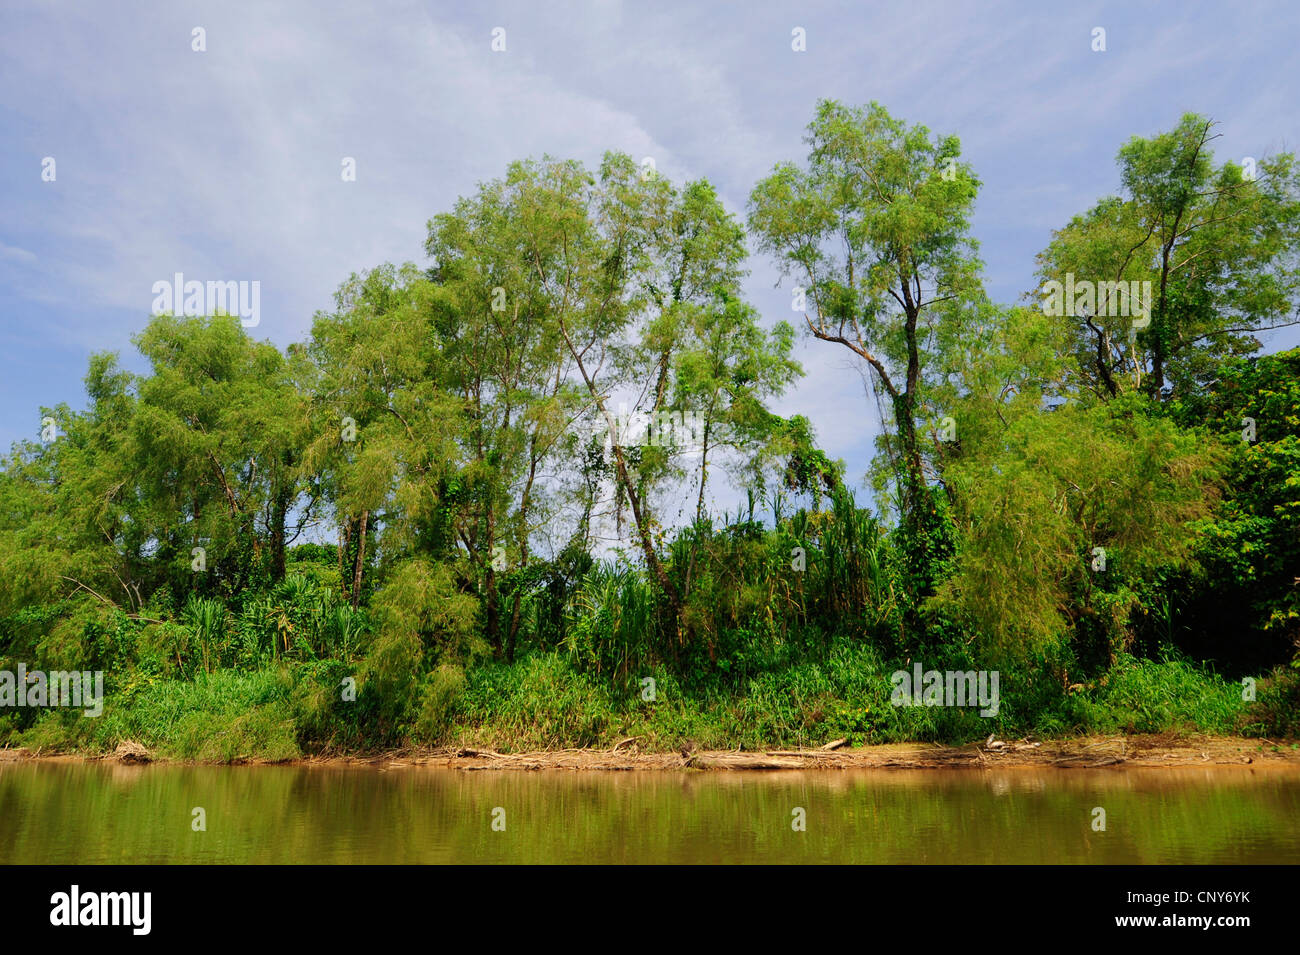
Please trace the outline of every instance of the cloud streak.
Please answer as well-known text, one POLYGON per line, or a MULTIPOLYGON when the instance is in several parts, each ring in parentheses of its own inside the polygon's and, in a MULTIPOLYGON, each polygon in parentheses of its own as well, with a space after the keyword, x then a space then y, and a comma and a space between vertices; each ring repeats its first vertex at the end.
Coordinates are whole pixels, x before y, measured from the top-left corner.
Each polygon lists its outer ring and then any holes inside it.
MULTIPOLYGON (((898 116, 958 135, 984 183, 975 219, 993 295, 1013 299, 1032 284, 1033 258, 1055 228, 1117 186, 1113 155, 1126 137, 1169 127, 1189 108, 1224 119, 1220 156, 1257 155, 1300 139, 1294 98, 1280 78, 1296 75, 1298 14, 1289 5, 1249 4, 1225 26, 1221 8, 1141 9, 1117 2, 1049 12, 1029 3, 865 5, 756 3, 743 5, 489 4, 463 8, 407 1, 361 8, 290 2, 257 6, 143 4, 128 19, 110 7, 54 4, 0 12, 0 183, 0 303, 5 341, 18 342, 13 373, 0 389, 0 442, 30 433, 35 403, 57 396, 77 406, 88 350, 123 349, 147 319, 152 283, 178 271, 200 279, 260 280, 263 292, 261 333, 282 345, 301 338, 347 274, 388 261, 421 260, 426 221, 517 158, 549 154, 596 163, 608 148, 655 158, 657 169, 676 180, 708 176, 733 212, 742 213, 751 187, 778 160, 803 158, 802 131, 819 96, 882 101, 898 116), (1093 54, 1089 32, 1096 24, 1108 28, 1108 52, 1093 54), (57 182, 39 180, 44 156, 58 159, 57 182), (808 52, 791 51, 790 30, 805 27, 808 52), (507 29, 507 52, 489 49, 494 26, 507 29), (340 181, 342 158, 356 159, 357 182, 340 181), (206 29, 207 52, 191 50, 191 29, 206 29)), ((877 422, 858 375, 832 346, 813 342, 800 349, 809 377, 780 403, 780 411, 812 417, 831 455, 847 457, 853 477, 865 468, 877 422)), ((794 318, 769 262, 753 257, 749 294, 771 320, 794 318)))

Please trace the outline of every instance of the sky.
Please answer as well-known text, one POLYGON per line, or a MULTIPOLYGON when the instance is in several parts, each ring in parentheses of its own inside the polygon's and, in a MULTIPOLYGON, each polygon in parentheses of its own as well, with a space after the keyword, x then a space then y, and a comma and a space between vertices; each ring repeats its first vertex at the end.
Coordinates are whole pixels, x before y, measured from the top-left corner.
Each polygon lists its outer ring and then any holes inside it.
MULTIPOLYGON (((41 406, 86 406, 82 380, 92 351, 118 351, 129 369, 144 370, 130 340, 148 321, 156 283, 181 271, 187 279, 261 282, 261 321, 251 333, 282 346, 306 338, 314 312, 332 307, 333 292, 348 275, 388 262, 425 264, 427 221, 519 158, 549 155, 597 164, 607 149, 649 158, 673 182, 709 178, 729 210, 743 216, 751 188, 778 162, 807 156, 802 137, 819 98, 883 103, 895 116, 958 137, 982 184, 973 222, 993 299, 1017 301, 1034 286, 1034 257, 1069 219, 1119 188, 1115 154, 1126 139, 1167 131, 1189 110, 1218 121, 1215 158, 1239 160, 1300 148, 1300 3, 1130 1, 1117 3, 797 2, 373 3, 95 2, 3 4, 0 16, 0 447, 39 435, 41 406), (342 181, 343 158, 355 159, 356 181, 342 181), (1093 50, 1097 27, 1105 30, 1105 51, 1093 50), (806 50, 793 50, 794 30, 802 28, 806 50), (42 176, 53 157, 54 181, 42 176)), ((803 339, 797 353, 808 374, 773 410, 811 417, 823 447, 861 478, 880 424, 852 356, 839 346, 803 339)), ((771 262, 754 253, 746 290, 768 324, 798 318, 771 262)), ((1269 349, 1300 344, 1293 328, 1268 339, 1269 349)))

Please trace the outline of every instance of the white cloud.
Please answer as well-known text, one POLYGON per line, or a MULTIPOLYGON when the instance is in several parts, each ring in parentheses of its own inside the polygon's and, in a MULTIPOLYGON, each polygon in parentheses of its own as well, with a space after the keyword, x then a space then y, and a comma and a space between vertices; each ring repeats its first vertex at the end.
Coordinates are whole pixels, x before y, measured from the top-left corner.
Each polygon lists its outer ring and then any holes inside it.
MULTIPOLYGON (((658 170, 675 179, 709 177, 731 210, 742 213, 751 187, 778 160, 804 158, 803 131, 818 97, 881 101, 896 115, 960 137, 984 184, 975 219, 994 295, 1010 299, 1032 283, 1033 257, 1054 229, 1116 187, 1114 153, 1127 137, 1167 128, 1188 108, 1224 119, 1221 156, 1260 155, 1300 140, 1290 77, 1297 73, 1296 11, 1286 5, 1248 4, 1230 17, 1193 11, 1179 18, 1117 2, 1055 12, 1026 2, 973 6, 922 1, 899 5, 748 3, 743 5, 491 4, 460 7, 400 1, 382 6, 156 4, 130 8, 52 5, 4 11, 0 40, 0 133, 8 147, 0 173, 0 274, 6 293, 42 314, 42 334, 89 349, 126 346, 148 315, 152 283, 180 271, 196 278, 259 279, 263 289, 263 333, 283 345, 301 336, 347 274, 387 261, 422 260, 426 220, 518 158, 549 153, 596 163, 607 148, 655 158, 658 170), (40 158, 58 158, 58 182, 39 182, 40 158), (1088 49, 1093 25, 1108 27, 1108 52, 1088 49), (507 27, 508 52, 491 53, 490 30, 507 27), (340 181, 342 157, 356 157, 358 182, 340 181), (790 29, 807 29, 808 52, 790 50, 790 29), (190 29, 207 30, 207 53, 190 50, 190 29)), ((857 371, 846 368, 843 350, 813 342, 800 349, 809 376, 779 404, 782 413, 807 413, 830 453, 848 458, 851 476, 861 474, 877 424, 857 371)), ((750 289, 771 319, 786 317, 771 265, 755 255, 750 289)))

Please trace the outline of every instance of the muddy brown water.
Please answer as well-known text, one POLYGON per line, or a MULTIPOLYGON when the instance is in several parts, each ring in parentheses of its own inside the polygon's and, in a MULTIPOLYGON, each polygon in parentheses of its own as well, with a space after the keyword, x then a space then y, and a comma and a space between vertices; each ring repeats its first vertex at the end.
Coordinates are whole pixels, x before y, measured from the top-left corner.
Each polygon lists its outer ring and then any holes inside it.
POLYGON ((1079 863, 1299 863, 1300 859, 1300 771, 1293 767, 793 771, 785 772, 469 772, 431 767, 204 766, 24 761, 0 764, 0 863, 1079 863), (195 830, 200 808, 207 829, 195 830))

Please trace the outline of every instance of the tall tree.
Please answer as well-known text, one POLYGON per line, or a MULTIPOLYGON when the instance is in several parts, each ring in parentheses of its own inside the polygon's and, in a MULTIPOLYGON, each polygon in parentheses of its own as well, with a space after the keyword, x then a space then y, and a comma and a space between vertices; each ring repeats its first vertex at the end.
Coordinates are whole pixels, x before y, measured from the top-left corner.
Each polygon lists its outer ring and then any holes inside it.
POLYGON ((442 343, 434 333, 428 301, 433 292, 426 276, 410 264, 399 269, 387 265, 349 279, 336 294, 337 311, 316 316, 309 353, 313 367, 312 441, 305 454, 305 468, 318 476, 332 506, 340 540, 340 586, 355 604, 360 601, 367 561, 379 551, 376 543, 382 531, 387 552, 395 561, 416 554, 442 559, 457 555, 448 510, 454 506, 463 462, 446 425, 461 413, 460 403, 445 393, 442 343))
POLYGON ((256 575, 283 576, 287 518, 299 495, 295 447, 299 413, 297 394, 284 357, 271 343, 251 341, 233 316, 183 317, 156 316, 135 341, 151 365, 151 373, 140 380, 137 408, 130 424, 138 456, 134 462, 152 533, 166 555, 176 554, 188 565, 193 547, 204 547, 214 583, 234 591, 250 583, 256 575))
POLYGON ((791 357, 794 333, 789 323, 779 322, 770 334, 758 324, 756 310, 737 298, 722 293, 711 306, 693 309, 690 315, 690 337, 676 360, 676 407, 684 420, 696 421, 695 445, 691 451, 698 457, 698 487, 695 520, 703 520, 710 461, 725 451, 741 454, 740 468, 754 473, 768 457, 764 454, 775 435, 775 419, 764 406, 765 399, 780 394, 803 370, 791 357))
POLYGON ((1291 153, 1250 161, 1254 169, 1230 161, 1216 167, 1211 149, 1214 124, 1202 116, 1187 113, 1172 131, 1149 138, 1135 137, 1120 149, 1118 159, 1123 195, 1105 198, 1057 232, 1039 259, 1041 279, 1074 287, 1073 301, 1064 302, 1060 288, 1045 286, 1044 306, 1052 314, 1060 304, 1072 332, 1082 388, 1103 400, 1136 387, 1163 399, 1175 391, 1204 390, 1221 359, 1258 349, 1258 331, 1296 323, 1295 300, 1300 281, 1300 172, 1291 153), (1123 283, 1126 291, 1115 292, 1113 283, 1123 283))
POLYGON ((581 412, 582 400, 570 377, 572 360, 562 338, 546 285, 547 273, 535 235, 537 166, 516 162, 503 178, 481 185, 475 197, 459 199, 453 211, 431 219, 426 250, 435 261, 431 316, 444 353, 445 387, 460 403, 462 413, 451 421, 468 462, 465 474, 473 507, 462 512, 456 533, 482 574, 486 633, 491 644, 512 660, 519 631, 528 570, 533 560, 533 537, 554 515, 547 499, 548 475, 567 429, 581 412), (509 607, 503 620, 500 580, 507 570, 509 607))
POLYGON ((918 434, 925 371, 937 331, 981 297, 976 246, 968 230, 978 182, 967 165, 959 162, 960 148, 957 137, 933 137, 924 126, 907 126, 875 102, 862 109, 822 100, 808 129, 809 156, 805 167, 783 162, 753 189, 749 225, 785 275, 796 278, 795 295, 806 298, 805 323, 813 337, 842 346, 863 360, 889 400, 897 443, 896 468, 904 536, 914 542, 914 577, 922 593, 932 584, 934 560, 924 554, 939 518, 927 482, 918 434))

